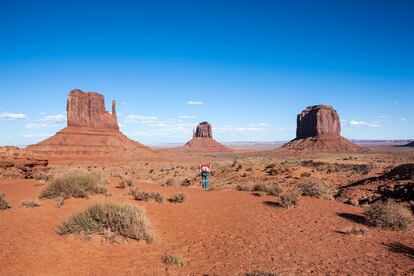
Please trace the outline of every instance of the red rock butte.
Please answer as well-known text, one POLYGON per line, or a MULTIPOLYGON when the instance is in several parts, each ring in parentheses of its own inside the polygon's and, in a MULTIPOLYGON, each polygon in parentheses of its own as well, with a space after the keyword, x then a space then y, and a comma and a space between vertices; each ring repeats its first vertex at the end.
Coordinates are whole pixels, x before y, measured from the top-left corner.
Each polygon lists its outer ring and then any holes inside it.
POLYGON ((143 155, 152 154, 152 151, 147 147, 137 142, 130 139, 120 132, 117 120, 116 111, 116 102, 112 100, 112 113, 106 112, 104 96, 95 92, 82 92, 81 90, 75 89, 70 92, 67 101, 67 127, 58 132, 53 136, 36 144, 28 146, 27 150, 47 156, 49 158, 67 158, 71 159, 88 158, 108 158, 122 160, 140 159, 143 155))
POLYGON ((212 125, 207 122, 201 122, 196 128, 193 132, 193 138, 184 145, 181 149, 182 150, 190 152, 211 153, 215 153, 232 152, 232 150, 213 139, 212 125))
POLYGON ((309 106, 297 116, 297 123, 296 138, 283 146, 281 150, 286 150, 294 152, 364 152, 366 150, 354 144, 340 135, 341 129, 340 120, 337 111, 330 106, 324 105, 317 105, 313 106, 309 106))

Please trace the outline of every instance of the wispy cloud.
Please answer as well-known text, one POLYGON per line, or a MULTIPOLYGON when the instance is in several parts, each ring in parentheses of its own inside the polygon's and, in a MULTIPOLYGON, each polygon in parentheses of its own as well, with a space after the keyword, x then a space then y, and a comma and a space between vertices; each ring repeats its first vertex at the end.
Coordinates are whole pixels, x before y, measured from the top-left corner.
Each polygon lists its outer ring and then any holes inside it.
POLYGON ((25 128, 30 129, 42 129, 50 127, 55 127, 62 126, 66 121, 66 116, 62 114, 58 114, 54 115, 47 115, 41 118, 36 122, 32 123, 27 123, 25 127, 25 128))
POLYGON ((406 122, 408 120, 404 118, 399 119, 403 122, 406 122))
POLYGON ((187 104, 190 105, 202 105, 205 103, 201 101, 188 101, 187 104))
POLYGON ((375 122, 368 122, 355 120, 351 120, 350 123, 351 126, 360 127, 368 127, 372 128, 381 127, 381 125, 379 123, 375 122))
POLYGON ((179 119, 195 119, 196 117, 196 116, 182 115, 178 116, 179 119))
POLYGON ((154 116, 150 116, 134 115, 129 115, 127 116, 126 117, 126 122, 134 122, 147 124, 150 123, 150 124, 154 123, 158 121, 158 118, 154 116))
POLYGON ((21 113, 13 113, 4 112, 0 113, 0 121, 20 120, 23 120, 27 118, 27 116, 25 114, 21 113))

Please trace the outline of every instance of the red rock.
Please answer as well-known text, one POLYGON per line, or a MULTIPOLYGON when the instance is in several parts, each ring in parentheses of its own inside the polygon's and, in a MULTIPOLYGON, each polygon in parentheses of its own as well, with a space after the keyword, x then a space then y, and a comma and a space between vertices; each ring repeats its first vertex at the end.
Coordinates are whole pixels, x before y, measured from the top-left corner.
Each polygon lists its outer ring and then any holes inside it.
POLYGON ((315 152, 319 151, 328 152, 364 152, 366 150, 354 144, 340 135, 341 129, 339 116, 335 109, 326 105, 309 106, 301 113, 297 117, 297 125, 296 138, 283 146, 282 146, 281 150, 286 150, 294 152, 315 152))
POLYGON ((126 160, 139 159, 145 155, 152 155, 152 151, 147 147, 137 142, 130 139, 120 132, 117 121, 115 101, 112 102, 112 114, 105 110, 104 97, 98 93, 92 92, 83 92, 79 90, 72 90, 69 95, 67 102, 67 106, 68 126, 49 138, 34 145, 27 146, 27 149, 32 152, 42 154, 54 159, 70 159, 77 160, 86 158, 90 159, 92 158, 118 160, 126 160))
POLYGON ((212 125, 207 122, 201 122, 197 127, 194 133, 193 134, 193 138, 197 137, 202 138, 213 138, 212 129, 212 125))

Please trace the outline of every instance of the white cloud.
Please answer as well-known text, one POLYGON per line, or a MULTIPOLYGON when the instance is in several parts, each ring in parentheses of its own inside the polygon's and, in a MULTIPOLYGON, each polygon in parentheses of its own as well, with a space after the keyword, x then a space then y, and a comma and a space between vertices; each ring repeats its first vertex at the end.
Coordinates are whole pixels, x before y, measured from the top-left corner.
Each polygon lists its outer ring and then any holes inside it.
POLYGON ((39 120, 45 122, 49 124, 58 124, 66 122, 66 116, 62 114, 59 114, 55 115, 47 115, 39 120))
POLYGON ((185 115, 181 115, 177 117, 180 119, 194 119, 197 117, 193 116, 185 115))
POLYGON ((408 120, 404 118, 399 119, 403 122, 406 122, 408 120))
POLYGON ((188 101, 187 104, 190 105, 202 105, 205 104, 201 101, 188 101))
POLYGON ((0 113, 0 121, 15 120, 23 120, 27 118, 27 116, 25 114, 21 113, 11 113, 5 112, 7 113, 0 113))
POLYGON ((45 134, 27 134, 23 135, 24 138, 28 138, 41 137, 48 137, 52 135, 48 134, 44 133, 45 134))
POLYGON ((369 127, 373 128, 380 127, 382 126, 377 122, 373 122, 371 123, 363 121, 351 120, 350 123, 352 126, 361 127, 369 127))
POLYGON ((139 123, 150 124, 154 123, 158 121, 158 118, 154 116, 150 116, 134 115, 130 115, 126 116, 126 122, 135 122, 139 123))

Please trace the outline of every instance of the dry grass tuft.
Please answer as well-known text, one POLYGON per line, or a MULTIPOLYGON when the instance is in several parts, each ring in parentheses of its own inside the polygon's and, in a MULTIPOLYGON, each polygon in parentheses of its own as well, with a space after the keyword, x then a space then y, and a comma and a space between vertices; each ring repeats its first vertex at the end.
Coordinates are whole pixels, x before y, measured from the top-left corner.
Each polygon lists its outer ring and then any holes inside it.
POLYGON ((246 276, 276 276, 280 275, 278 273, 268 272, 260 271, 256 270, 256 271, 249 272, 244 274, 246 276))
POLYGON ((153 200, 159 203, 162 203, 164 199, 164 196, 158 192, 152 192, 140 191, 137 189, 131 189, 130 193, 133 197, 135 200, 142 201, 149 201, 153 200))
POLYGON ((186 195, 182 193, 178 193, 174 194, 169 200, 171 203, 183 203, 186 199, 186 195))
POLYGON ((392 201, 385 202, 377 202, 369 206, 365 211, 365 215, 366 221, 368 225, 378 227, 385 228, 393 230, 407 230, 413 223, 413 217, 410 211, 402 206, 392 201))
POLYGON ((38 207, 42 206, 41 205, 39 201, 37 200, 24 200, 26 201, 22 201, 21 205, 27 208, 38 207))
POLYGON ((121 237, 137 240, 144 240, 148 243, 152 242, 153 238, 153 234, 150 227, 150 223, 143 209, 135 206, 125 205, 120 205, 109 203, 104 204, 95 204, 91 205, 85 210, 73 215, 59 227, 58 231, 59 235, 77 234, 83 233, 88 235, 97 234, 108 237, 108 233, 116 234, 121 237))
POLYGON ((180 257, 175 255, 169 255, 162 257, 162 262, 167 265, 173 266, 177 266, 179 267, 183 266, 183 262, 182 262, 180 257))
POLYGON ((61 177, 56 178, 45 187, 41 192, 40 198, 54 198, 61 197, 65 198, 73 197, 77 198, 86 197, 92 194, 102 194, 107 192, 107 182, 105 178, 100 174, 96 173, 86 173, 78 171, 75 171, 61 177))
POLYGON ((121 189, 125 189, 125 188, 134 186, 133 180, 128 178, 122 177, 121 180, 121 182, 115 187, 121 189))
POLYGON ((342 232, 343 234, 350 235, 363 236, 368 234, 369 230, 367 227, 361 226, 352 226, 354 227, 350 227, 343 231, 342 232))
POLYGON ((5 200, 5 196, 4 193, 0 193, 0 210, 3 210, 11 208, 11 205, 5 200))
POLYGON ((324 183, 316 182, 315 180, 311 179, 307 179, 299 183, 299 188, 301 191, 303 196, 307 196, 319 198, 324 199, 333 199, 335 194, 336 194, 336 190, 330 186, 324 183))
POLYGON ((283 193, 280 197, 280 204, 285 208, 292 208, 298 205, 299 205, 301 194, 298 190, 292 189, 283 193))

